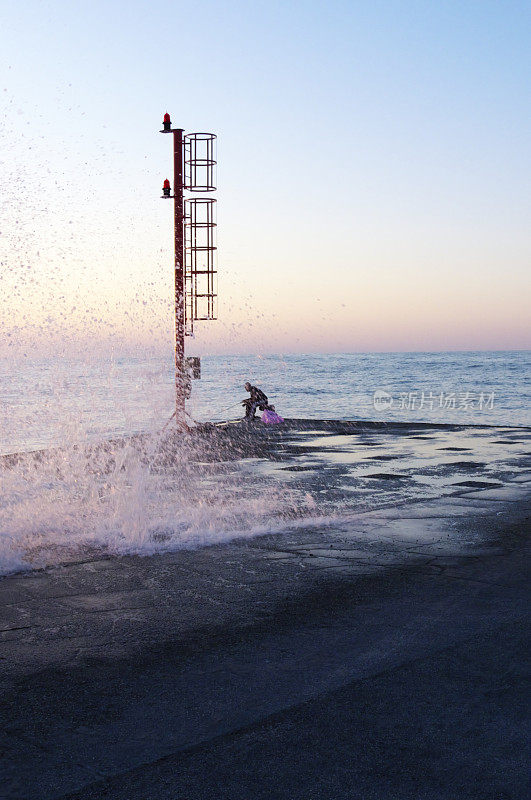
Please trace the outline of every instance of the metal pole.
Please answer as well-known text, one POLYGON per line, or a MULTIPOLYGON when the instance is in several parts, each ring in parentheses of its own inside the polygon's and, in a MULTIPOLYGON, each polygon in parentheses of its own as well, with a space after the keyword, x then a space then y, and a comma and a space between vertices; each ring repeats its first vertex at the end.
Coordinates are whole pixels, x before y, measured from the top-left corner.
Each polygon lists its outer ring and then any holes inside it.
POLYGON ((174 180, 175 222, 175 373, 176 407, 175 419, 178 428, 186 428, 185 410, 186 386, 184 335, 184 214, 183 201, 184 188, 183 171, 183 129, 173 129, 174 155, 174 180))

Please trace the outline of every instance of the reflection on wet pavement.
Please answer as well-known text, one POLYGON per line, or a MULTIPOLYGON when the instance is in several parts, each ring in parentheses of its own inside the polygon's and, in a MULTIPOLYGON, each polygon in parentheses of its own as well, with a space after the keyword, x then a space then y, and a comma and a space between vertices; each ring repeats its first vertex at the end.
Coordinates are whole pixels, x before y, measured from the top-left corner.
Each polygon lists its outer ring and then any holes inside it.
POLYGON ((318 496, 320 509, 327 504, 358 510, 389 505, 397 502, 467 493, 475 489, 503 487, 508 481, 522 481, 521 472, 525 465, 525 456, 516 454, 513 445, 522 442, 527 432, 521 429, 505 430, 501 440, 499 430, 490 428, 439 429, 421 434, 414 428, 382 430, 377 432, 342 433, 319 430, 316 426, 309 430, 289 430, 282 434, 282 460, 266 458, 255 460, 249 467, 263 478, 288 481, 293 489, 318 496), (386 465, 385 471, 373 471, 378 462, 386 465), (460 453, 457 460, 454 453, 460 453))

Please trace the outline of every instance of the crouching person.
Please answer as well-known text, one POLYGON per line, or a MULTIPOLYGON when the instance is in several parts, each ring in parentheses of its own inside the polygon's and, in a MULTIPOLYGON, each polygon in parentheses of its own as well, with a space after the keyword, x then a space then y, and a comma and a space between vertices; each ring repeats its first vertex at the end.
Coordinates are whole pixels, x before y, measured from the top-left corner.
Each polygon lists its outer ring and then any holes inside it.
POLYGON ((246 391, 250 394, 250 398, 246 398, 241 402, 245 409, 245 419, 255 419, 257 408, 263 411, 268 408, 268 398, 261 390, 247 382, 246 381, 245 386, 246 391))

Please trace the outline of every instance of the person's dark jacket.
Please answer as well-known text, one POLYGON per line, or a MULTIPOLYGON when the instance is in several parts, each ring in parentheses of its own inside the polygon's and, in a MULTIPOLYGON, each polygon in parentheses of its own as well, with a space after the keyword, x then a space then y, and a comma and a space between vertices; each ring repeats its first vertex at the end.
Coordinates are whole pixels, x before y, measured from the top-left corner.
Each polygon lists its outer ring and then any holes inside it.
POLYGON ((268 404, 268 397, 261 390, 254 386, 251 386, 250 393, 250 399, 252 403, 258 403, 261 410, 263 410, 268 404))

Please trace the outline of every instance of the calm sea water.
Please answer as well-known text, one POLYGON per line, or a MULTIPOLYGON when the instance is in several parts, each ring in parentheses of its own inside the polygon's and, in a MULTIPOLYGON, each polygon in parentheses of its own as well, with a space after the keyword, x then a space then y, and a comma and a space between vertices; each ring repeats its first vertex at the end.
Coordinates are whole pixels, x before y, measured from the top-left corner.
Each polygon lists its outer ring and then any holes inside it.
MULTIPOLYGON (((202 380, 194 382, 193 396, 188 411, 197 421, 235 419, 243 413, 238 403, 245 395, 243 384, 247 379, 264 390, 282 416, 328 419, 359 419, 531 425, 530 356, 529 351, 509 352, 394 353, 264 356, 208 356, 202 358, 202 380)), ((160 429, 173 411, 173 366, 171 358, 106 358, 81 360, 0 360, 0 452, 7 453, 51 447, 75 440, 95 440, 105 436, 160 429)))

